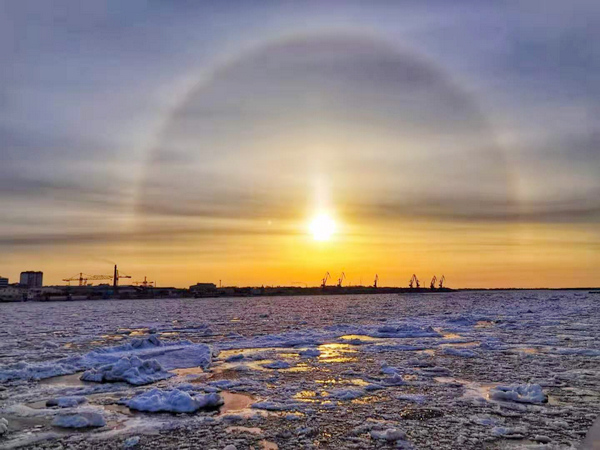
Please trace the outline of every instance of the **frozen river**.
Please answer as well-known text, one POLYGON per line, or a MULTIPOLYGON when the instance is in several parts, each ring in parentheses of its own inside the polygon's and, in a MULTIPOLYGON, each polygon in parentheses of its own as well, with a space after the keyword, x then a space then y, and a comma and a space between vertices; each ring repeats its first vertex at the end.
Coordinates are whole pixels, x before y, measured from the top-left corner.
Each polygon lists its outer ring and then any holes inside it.
POLYGON ((0 419, 0 448, 27 446, 55 448, 60 444, 74 448, 224 448, 231 444, 239 450, 249 448, 544 448, 570 448, 581 444, 600 411, 600 296, 581 291, 499 291, 395 295, 98 301, 0 304, 0 419))

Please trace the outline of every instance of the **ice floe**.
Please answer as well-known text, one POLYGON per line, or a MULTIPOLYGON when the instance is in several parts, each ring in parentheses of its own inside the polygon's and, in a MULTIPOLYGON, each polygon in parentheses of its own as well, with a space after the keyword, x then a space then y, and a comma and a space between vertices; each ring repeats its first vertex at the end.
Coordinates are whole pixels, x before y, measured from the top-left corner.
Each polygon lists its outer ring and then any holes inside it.
POLYGON ((86 398, 82 396, 63 396, 65 397, 60 397, 52 399, 46 401, 46 406, 50 407, 57 406, 61 408, 69 408, 77 406, 83 404, 87 402, 86 398))
POLYGON ((142 360, 136 356, 124 356, 115 363, 105 365, 85 371, 81 376, 81 380, 96 382, 111 382, 124 381, 130 384, 137 385, 142 385, 165 379, 174 375, 164 370, 160 363, 156 359, 146 360, 142 360))
POLYGON ((220 395, 213 393, 193 396, 186 392, 178 389, 168 390, 153 389, 131 399, 127 402, 127 406, 131 409, 140 411, 157 412, 191 413, 201 409, 215 408, 223 404, 223 400, 220 395))
POLYGON ((106 422, 102 414, 95 412, 79 412, 81 413, 59 415, 53 420, 52 425, 64 428, 76 428, 99 427, 105 427, 106 422))
POLYGON ((520 385, 500 386, 490 389, 489 395, 491 399, 502 401, 511 401, 521 403, 526 403, 539 404, 547 402, 547 396, 543 393, 542 388, 539 384, 524 384, 520 385))

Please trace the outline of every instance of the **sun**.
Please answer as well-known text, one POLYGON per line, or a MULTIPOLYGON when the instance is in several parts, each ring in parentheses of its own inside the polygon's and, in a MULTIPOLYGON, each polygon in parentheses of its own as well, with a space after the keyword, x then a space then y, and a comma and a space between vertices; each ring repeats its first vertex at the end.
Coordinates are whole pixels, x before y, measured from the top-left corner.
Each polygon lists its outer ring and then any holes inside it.
POLYGON ((336 226, 334 220, 328 215, 323 213, 318 215, 311 221, 309 229, 313 236, 314 240, 321 241, 325 241, 329 240, 335 231, 336 226))

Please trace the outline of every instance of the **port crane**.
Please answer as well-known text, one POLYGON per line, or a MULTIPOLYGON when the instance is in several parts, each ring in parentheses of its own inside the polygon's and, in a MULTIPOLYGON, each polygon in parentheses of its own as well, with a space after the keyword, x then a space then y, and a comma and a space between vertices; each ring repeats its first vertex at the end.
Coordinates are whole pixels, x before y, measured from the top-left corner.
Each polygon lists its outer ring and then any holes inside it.
POLYGON ((434 290, 435 289, 435 285, 437 281, 437 277, 434 275, 431 281, 430 285, 430 289, 434 290))
POLYGON ((378 274, 376 274, 375 277, 373 287, 374 288, 376 289, 378 284, 379 278, 378 279, 378 274))
POLYGON ((147 277, 145 276, 143 281, 139 281, 133 282, 134 285, 144 287, 142 288, 155 287, 155 282, 151 281, 147 281, 147 277))
POLYGON ((413 274, 409 282, 409 286, 411 289, 415 287, 415 284, 417 289, 420 288, 420 283, 416 275, 417 274, 413 274))
POLYGON ((79 274, 72 277, 61 280, 66 282, 70 285, 70 281, 78 281, 78 286, 84 286, 88 285, 88 281, 108 280, 112 279, 112 276, 106 275, 88 275, 83 273, 79 273, 79 274))
POLYGON ((443 285, 445 281, 445 277, 443 274, 439 281, 439 289, 442 289, 443 287, 443 285))
POLYGON ((88 275, 84 273, 80 272, 79 274, 72 277, 63 279, 62 281, 68 282, 70 287, 70 281, 78 281, 79 286, 84 286, 88 285, 88 281, 113 280, 113 285, 116 289, 118 286, 118 280, 122 278, 133 278, 128 275, 120 275, 116 264, 114 267, 114 275, 88 275))
POLYGON ((326 286, 326 284, 329 278, 331 277, 329 272, 327 272, 325 276, 322 280, 321 285, 322 288, 325 288, 326 286))
POLYGON ((337 287, 340 288, 342 287, 342 284, 346 277, 344 272, 342 272, 340 278, 339 277, 337 287))

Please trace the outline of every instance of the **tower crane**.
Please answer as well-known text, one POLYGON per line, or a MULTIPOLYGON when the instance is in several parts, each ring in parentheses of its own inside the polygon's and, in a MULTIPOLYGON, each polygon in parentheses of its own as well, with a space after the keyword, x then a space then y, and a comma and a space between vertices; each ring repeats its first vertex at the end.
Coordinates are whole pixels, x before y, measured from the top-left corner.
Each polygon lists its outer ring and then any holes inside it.
POLYGON ((378 284, 379 278, 378 279, 378 274, 376 274, 375 277, 373 287, 374 288, 376 289, 378 284))
POLYGON ((443 287, 443 285, 445 281, 445 277, 443 274, 439 281, 439 289, 442 289, 443 287))
POLYGON ((322 278, 321 287, 324 289, 329 278, 330 278, 330 274, 328 271, 323 279, 322 278))
POLYGON ((431 281, 430 285, 430 289, 434 290, 435 289, 435 285, 437 280, 437 277, 434 275, 431 281))
POLYGON ((344 272, 342 272, 340 278, 339 277, 337 287, 340 288, 342 287, 342 284, 346 277, 344 272))
POLYGON ((113 286, 115 289, 115 291, 118 287, 119 281, 119 279, 124 278, 132 278, 131 276, 127 275, 120 275, 118 269, 117 265, 115 263, 114 269, 113 282, 113 286))
POLYGON ((140 282, 140 281, 133 282, 134 285, 144 287, 142 288, 154 287, 154 283, 156 282, 151 281, 147 281, 147 277, 145 276, 143 281, 140 282))
POLYGON ((70 286, 70 281, 78 281, 78 286, 86 286, 88 281, 109 280, 113 277, 109 275, 88 275, 83 273, 79 273, 79 274, 72 277, 63 279, 62 281, 68 282, 70 286))
POLYGON ((415 287, 415 284, 417 289, 420 288, 420 283, 415 273, 414 275, 413 273, 412 277, 409 282, 409 286, 411 289, 415 287))

